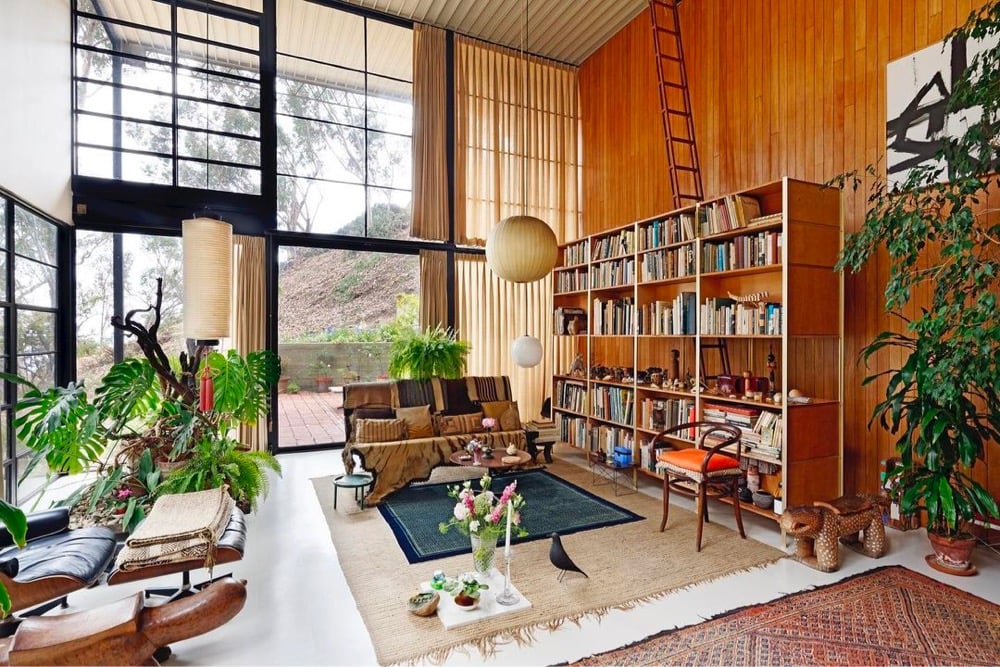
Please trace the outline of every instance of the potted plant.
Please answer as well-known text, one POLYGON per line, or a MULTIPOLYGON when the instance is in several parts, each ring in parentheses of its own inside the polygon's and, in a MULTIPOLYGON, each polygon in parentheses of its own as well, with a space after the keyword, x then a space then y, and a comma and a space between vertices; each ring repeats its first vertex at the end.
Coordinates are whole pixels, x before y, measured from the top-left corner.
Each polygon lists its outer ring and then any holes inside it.
POLYGON ((315 386, 318 393, 327 393, 332 385, 333 378, 331 365, 320 357, 313 365, 315 386))
POLYGON ((289 384, 291 379, 288 375, 281 375, 277 382, 277 389, 278 393, 287 393, 289 384))
POLYGON ((467 356, 471 346, 465 341, 458 340, 453 329, 437 326, 421 333, 405 332, 396 337, 391 345, 388 369, 389 375, 394 378, 428 379, 432 377, 459 378, 464 374, 467 356))
MULTIPOLYGON (((898 365, 865 378, 865 382, 886 381, 884 398, 874 407, 869 427, 876 421, 896 436, 900 462, 888 481, 900 492, 900 511, 908 515, 923 513, 936 555, 927 562, 946 571, 969 573, 973 539, 967 528, 976 517, 998 517, 997 501, 968 473, 984 455, 987 440, 1000 441, 1000 303, 1000 218, 982 205, 990 188, 996 186, 995 176, 1000 152, 1000 45, 979 54, 953 87, 947 113, 978 107, 983 111, 978 121, 966 123, 960 136, 942 137, 937 162, 910 170, 901 185, 891 186, 871 167, 867 168, 871 180, 865 220, 859 231, 848 235, 837 267, 857 273, 876 253, 887 253, 889 274, 885 290, 885 308, 902 322, 898 329, 880 333, 860 351, 865 363, 888 347, 901 351, 898 365), (915 316, 908 319, 901 314, 915 293, 926 294, 915 316)), ((1000 33, 1000 4, 993 3, 973 13, 966 24, 951 34, 950 39, 982 38, 1000 33)), ((839 177, 840 185, 862 183, 856 173, 839 177)))
POLYGON ((467 610, 475 609, 478 605, 480 600, 481 591, 489 589, 488 585, 480 582, 475 573, 465 573, 459 577, 459 584, 456 588, 454 600, 456 605, 461 608, 467 610))

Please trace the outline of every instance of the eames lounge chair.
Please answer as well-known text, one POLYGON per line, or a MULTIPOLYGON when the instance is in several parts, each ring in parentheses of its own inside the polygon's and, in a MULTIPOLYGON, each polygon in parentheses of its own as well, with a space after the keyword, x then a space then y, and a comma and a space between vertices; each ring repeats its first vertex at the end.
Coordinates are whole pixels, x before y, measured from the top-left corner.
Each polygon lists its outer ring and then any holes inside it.
POLYGON ((696 551, 701 551, 703 523, 708 520, 707 497, 731 496, 740 536, 746 539, 741 516, 738 488, 742 473, 740 468, 741 444, 741 432, 733 426, 713 422, 697 421, 671 427, 658 434, 653 442, 654 450, 660 450, 675 445, 666 436, 681 439, 696 439, 694 447, 661 451, 657 455, 657 470, 663 473, 663 512, 660 531, 663 532, 667 522, 669 509, 669 497, 671 488, 683 494, 696 497, 696 512, 698 516, 696 543, 696 551))

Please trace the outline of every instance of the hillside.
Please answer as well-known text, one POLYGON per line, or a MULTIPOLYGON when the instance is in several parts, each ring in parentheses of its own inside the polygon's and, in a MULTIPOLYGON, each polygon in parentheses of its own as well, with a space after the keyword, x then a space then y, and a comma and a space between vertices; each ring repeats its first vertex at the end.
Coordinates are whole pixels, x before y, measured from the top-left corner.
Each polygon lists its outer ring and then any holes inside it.
POLYGON ((368 326, 393 320, 396 313, 395 299, 399 293, 417 293, 419 285, 418 260, 416 256, 340 250, 304 249, 279 269, 278 325, 280 342, 285 342, 306 334, 323 332, 329 328, 350 325, 368 326))

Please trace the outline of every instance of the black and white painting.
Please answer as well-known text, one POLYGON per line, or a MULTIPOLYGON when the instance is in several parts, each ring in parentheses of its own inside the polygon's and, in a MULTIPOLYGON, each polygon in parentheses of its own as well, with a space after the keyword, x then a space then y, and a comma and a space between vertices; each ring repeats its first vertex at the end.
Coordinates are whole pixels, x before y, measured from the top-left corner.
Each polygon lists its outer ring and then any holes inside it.
MULTIPOLYGON (((996 45, 998 39, 994 35, 989 41, 954 39, 932 45, 903 58, 887 63, 887 178, 891 188, 904 182, 909 170, 919 165, 935 165, 934 155, 940 149, 942 138, 960 136, 968 124, 977 122, 981 116, 981 108, 964 109, 950 114, 946 111, 953 84, 972 62, 975 55, 996 45)), ((946 173, 939 180, 946 180, 946 173)))

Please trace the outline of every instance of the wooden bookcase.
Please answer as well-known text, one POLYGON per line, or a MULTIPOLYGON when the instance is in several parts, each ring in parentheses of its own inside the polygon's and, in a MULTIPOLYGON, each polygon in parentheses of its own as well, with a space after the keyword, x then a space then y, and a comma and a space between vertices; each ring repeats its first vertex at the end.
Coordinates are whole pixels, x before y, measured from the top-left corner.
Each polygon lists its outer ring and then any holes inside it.
MULTIPOLYGON (((667 425, 699 418, 742 424, 753 447, 746 455, 744 465, 757 467, 761 487, 780 497, 785 507, 839 496, 842 476, 842 277, 833 269, 841 244, 841 207, 839 190, 787 178, 599 233, 562 247, 554 278, 553 316, 560 358, 580 358, 584 373, 570 375, 568 366, 553 378, 553 415, 564 442, 587 450, 611 452, 614 446, 630 447, 642 474, 658 477, 649 458, 648 443, 667 425), (759 399, 719 391, 745 376, 770 379, 769 356, 773 358, 774 384, 759 399), (785 395, 795 388, 809 403, 773 402, 769 395, 775 389, 785 395), (662 380, 653 387, 643 371, 662 369, 662 380), (724 374, 723 357, 728 356, 729 374, 724 374)), ((744 502, 744 509, 775 519, 780 515, 744 502)))

